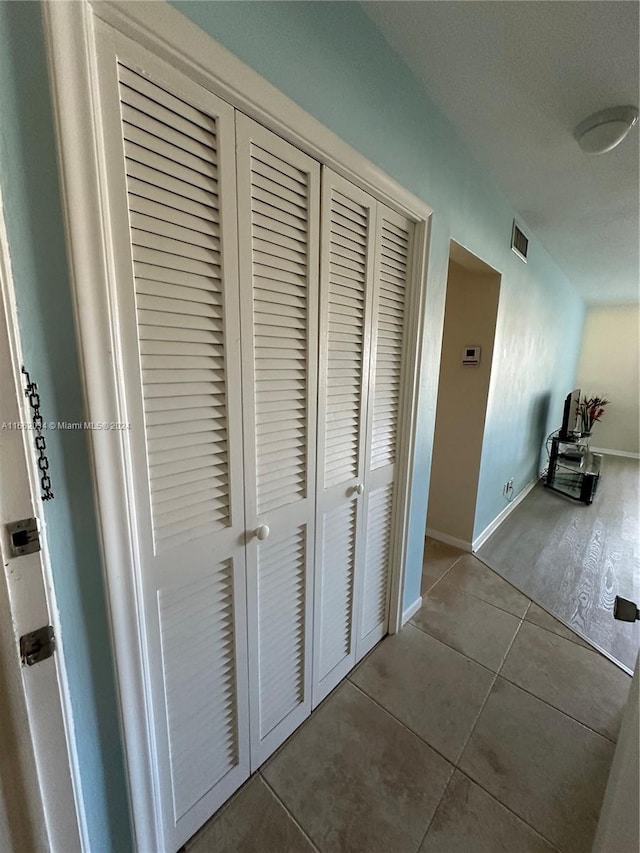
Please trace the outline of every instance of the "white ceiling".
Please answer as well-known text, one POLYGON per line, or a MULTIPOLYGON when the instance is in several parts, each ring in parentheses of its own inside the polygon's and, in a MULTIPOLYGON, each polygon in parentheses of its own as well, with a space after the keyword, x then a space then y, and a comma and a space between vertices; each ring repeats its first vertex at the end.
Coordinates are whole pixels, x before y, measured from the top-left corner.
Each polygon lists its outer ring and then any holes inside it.
POLYGON ((637 125, 617 149, 598 157, 581 152, 572 135, 577 123, 600 108, 639 103, 639 2, 580 0, 502 0, 498 2, 451 0, 423 0, 419 2, 365 2, 361 4, 388 41, 423 84, 431 98, 457 129, 478 163, 490 170, 510 201, 588 303, 613 304, 639 302, 639 134, 637 125))

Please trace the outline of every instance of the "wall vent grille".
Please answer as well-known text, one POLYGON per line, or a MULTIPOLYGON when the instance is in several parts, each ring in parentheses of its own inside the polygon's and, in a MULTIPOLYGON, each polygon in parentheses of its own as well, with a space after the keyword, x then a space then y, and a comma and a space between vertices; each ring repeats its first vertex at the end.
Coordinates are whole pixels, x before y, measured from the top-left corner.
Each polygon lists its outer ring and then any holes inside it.
POLYGON ((512 232, 511 247, 515 254, 519 256, 526 264, 527 260, 528 248, 529 241, 514 219, 513 223, 512 232))

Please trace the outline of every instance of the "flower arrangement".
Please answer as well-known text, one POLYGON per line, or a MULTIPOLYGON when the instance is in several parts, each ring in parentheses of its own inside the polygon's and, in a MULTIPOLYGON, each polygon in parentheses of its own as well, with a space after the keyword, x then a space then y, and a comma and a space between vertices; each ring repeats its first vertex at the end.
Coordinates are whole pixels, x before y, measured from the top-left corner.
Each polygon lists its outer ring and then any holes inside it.
POLYGON ((590 434, 594 423, 601 420, 609 401, 603 397, 594 396, 590 398, 584 397, 580 402, 578 406, 578 411, 581 422, 581 428, 582 434, 590 434))

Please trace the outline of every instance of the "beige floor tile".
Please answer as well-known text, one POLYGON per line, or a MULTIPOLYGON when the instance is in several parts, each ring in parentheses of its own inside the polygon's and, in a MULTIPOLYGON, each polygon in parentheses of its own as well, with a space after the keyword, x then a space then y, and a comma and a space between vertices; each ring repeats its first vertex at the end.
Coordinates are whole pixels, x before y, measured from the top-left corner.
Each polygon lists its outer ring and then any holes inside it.
POLYGON ((591 849, 614 749, 611 742, 533 696, 498 677, 460 761, 459 768, 565 853, 585 853, 591 849))
POLYGON ((441 581, 439 586, 452 587, 502 609, 520 618, 524 616, 529 606, 530 600, 472 554, 465 554, 456 563, 441 581))
POLYGON ((551 704, 612 740, 617 738, 631 678, 613 663, 602 656, 526 621, 516 637, 501 671, 503 677, 551 704))
POLYGON ((422 578, 421 592, 424 593, 445 575, 449 570, 465 552, 455 547, 428 537, 427 536, 425 543, 422 578))
POLYGON ((419 853, 498 853, 554 853, 555 849, 536 832, 477 785, 461 773, 456 771, 438 808, 419 853))
POLYGON ((265 767, 263 775, 323 853, 415 853, 422 839, 452 772, 452 766, 351 684, 347 683, 338 689, 265 767))
POLYGON ((455 649, 497 673, 505 657, 520 623, 518 618, 479 599, 465 594, 453 588, 442 588, 439 583, 425 597, 421 608, 411 621, 420 628, 455 649))
POLYGON ((594 649, 594 647, 584 640, 577 634, 534 602, 533 601, 525 617, 526 621, 530 622, 569 640, 585 648, 594 649))
POLYGON ((456 763, 495 678, 493 673, 413 626, 407 625, 400 633, 383 641, 351 678, 354 683, 449 760, 456 763))
POLYGON ((256 774, 236 795, 186 846, 187 853, 265 853, 270 850, 279 853, 313 853, 314 848, 261 778, 256 774))

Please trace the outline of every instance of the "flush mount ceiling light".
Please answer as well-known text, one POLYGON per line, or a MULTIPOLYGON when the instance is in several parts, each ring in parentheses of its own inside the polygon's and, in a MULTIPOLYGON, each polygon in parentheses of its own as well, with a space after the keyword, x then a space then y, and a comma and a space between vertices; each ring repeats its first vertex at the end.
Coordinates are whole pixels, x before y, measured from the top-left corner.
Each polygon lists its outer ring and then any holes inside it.
POLYGON ((574 136, 583 152, 594 154, 601 154, 611 150, 621 143, 631 129, 638 121, 639 113, 637 107, 627 106, 620 106, 602 110, 593 114, 577 125, 574 132, 574 136))

